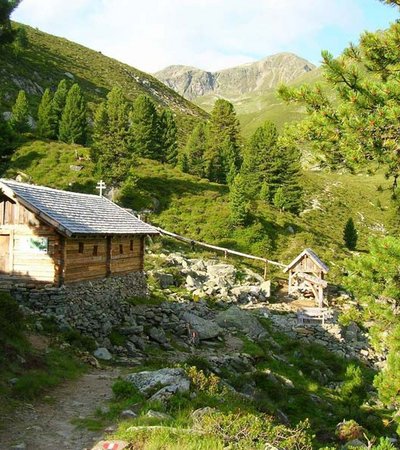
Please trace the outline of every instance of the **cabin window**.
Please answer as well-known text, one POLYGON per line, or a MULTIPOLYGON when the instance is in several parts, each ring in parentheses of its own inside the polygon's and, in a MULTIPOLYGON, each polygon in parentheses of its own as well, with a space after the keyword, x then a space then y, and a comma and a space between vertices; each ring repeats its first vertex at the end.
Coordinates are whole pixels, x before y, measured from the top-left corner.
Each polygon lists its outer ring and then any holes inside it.
POLYGON ((119 253, 122 254, 123 254, 123 244, 120 244, 119 247, 119 253))
POLYGON ((93 248, 93 256, 97 256, 98 254, 98 245, 94 245, 93 248))
POLYGON ((83 253, 84 251, 84 243, 80 242, 79 245, 79 253, 83 253))
POLYGON ((132 253, 133 249, 133 240, 130 240, 130 250, 132 253))

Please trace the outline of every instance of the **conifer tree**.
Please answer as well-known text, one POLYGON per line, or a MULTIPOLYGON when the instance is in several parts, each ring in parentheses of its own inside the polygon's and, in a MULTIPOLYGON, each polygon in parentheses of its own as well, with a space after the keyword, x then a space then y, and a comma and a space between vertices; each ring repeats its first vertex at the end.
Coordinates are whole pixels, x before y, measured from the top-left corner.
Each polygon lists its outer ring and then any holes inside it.
POLYGON ((210 180, 222 183, 226 182, 228 173, 232 171, 233 164, 238 172, 242 162, 240 147, 239 122, 232 104, 226 100, 222 99, 218 99, 214 105, 209 123, 209 132, 207 150, 205 157, 208 169, 208 176, 210 180))
POLYGON ((398 138, 398 123, 400 116, 400 90, 398 64, 400 57, 399 35, 400 31, 400 22, 396 21, 386 30, 373 33, 367 32, 362 35, 358 46, 350 45, 338 59, 326 51, 322 52, 323 63, 322 68, 329 90, 320 84, 296 88, 285 86, 278 90, 284 100, 305 105, 308 115, 297 127, 292 139, 302 143, 307 143, 322 162, 334 168, 346 166, 354 170, 374 160, 385 165, 387 176, 392 178, 394 193, 397 187, 397 181, 400 176, 400 142, 398 138))
POLYGON ((133 155, 134 149, 129 129, 130 125, 129 120, 129 107, 124 97, 123 90, 119 87, 114 87, 107 96, 107 101, 99 105, 96 111, 94 122, 93 136, 92 155, 93 160, 97 163, 99 173, 105 181, 113 186, 119 184, 126 176, 130 168, 134 161, 133 155))
POLYGON ((263 200, 270 201, 273 195, 266 196, 265 194, 270 182, 269 175, 274 158, 278 156, 276 150, 276 146, 278 138, 278 133, 274 123, 267 121, 264 125, 256 129, 250 140, 244 152, 242 169, 242 173, 245 179, 249 195, 254 196, 261 195, 261 189, 264 185, 263 196, 263 200))
POLYGON ((132 136, 135 142, 135 146, 139 156, 153 159, 162 160, 162 156, 160 153, 160 139, 158 115, 153 101, 147 95, 140 95, 136 98, 131 115, 131 130, 132 136))
POLYGON ((55 122, 52 105, 52 96, 50 90, 47 88, 44 92, 41 99, 38 110, 37 133, 39 137, 44 138, 50 139, 55 137, 54 132, 54 124, 55 122))
POLYGON ((0 0, 0 46, 7 44, 9 44, 14 41, 15 35, 15 31, 12 27, 10 18, 11 14, 21 1, 22 0, 0 0))
POLYGON ((349 218, 344 228, 343 235, 343 239, 346 246, 349 250, 355 250, 358 238, 358 234, 354 224, 353 218, 349 218))
POLYGON ((376 377, 374 381, 381 401, 393 411, 393 418, 399 425, 397 431, 400 435, 400 418, 397 412, 400 406, 400 318, 396 312, 400 306, 400 287, 399 278, 400 256, 400 239, 393 237, 387 237, 379 239, 371 239, 369 245, 369 253, 358 255, 348 262, 346 267, 348 275, 344 280, 344 285, 353 295, 358 304, 361 323, 373 322, 373 326, 369 328, 370 342, 377 351, 382 354, 388 352, 387 365, 376 377))
POLYGON ((170 110, 163 110, 160 116, 159 121, 160 147, 160 152, 161 162, 166 162, 173 165, 177 164, 178 155, 177 136, 177 128, 176 123, 174 119, 173 114, 170 110))
POLYGON ((246 195, 246 188, 244 180, 242 176, 239 173, 234 179, 231 185, 229 198, 230 202, 230 220, 234 226, 241 226, 245 225, 248 219, 248 215, 249 209, 248 201, 246 195))
POLYGON ((282 187, 279 187, 276 191, 273 198, 273 203, 275 207, 281 211, 284 211, 286 208, 287 202, 284 190, 282 187))
POLYGON ((11 154, 14 148, 15 144, 15 136, 8 122, 4 118, 0 112, 0 158, 5 157, 11 154))
POLYGON ((59 128, 63 111, 65 107, 68 91, 68 87, 67 80, 63 79, 59 83, 53 97, 52 104, 54 120, 54 135, 57 136, 59 131, 59 128))
POLYGON ((198 176, 202 178, 207 175, 205 155, 207 148, 207 127, 205 123, 199 123, 194 129, 188 139, 185 149, 184 155, 186 155, 186 159, 187 169, 188 173, 198 176))
POLYGON ((10 124, 13 130, 20 133, 28 131, 30 129, 29 122, 29 107, 25 91, 20 90, 17 97, 16 101, 12 109, 12 113, 11 117, 10 124))
POLYGON ((62 115, 59 128, 59 139, 64 142, 69 143, 83 144, 86 142, 87 120, 86 104, 80 89, 79 85, 75 83, 68 92, 64 109, 62 115))

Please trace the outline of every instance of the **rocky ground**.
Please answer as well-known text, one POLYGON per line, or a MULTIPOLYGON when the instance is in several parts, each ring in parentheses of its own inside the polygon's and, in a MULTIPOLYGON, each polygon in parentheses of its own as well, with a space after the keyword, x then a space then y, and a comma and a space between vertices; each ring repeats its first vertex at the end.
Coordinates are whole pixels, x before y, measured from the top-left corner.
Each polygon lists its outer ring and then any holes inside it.
MULTIPOLYGON (((121 373, 126 373, 128 367, 155 364, 163 369, 137 373, 137 369, 125 377, 151 402, 164 403, 177 394, 189 394, 190 382, 184 369, 177 367, 190 361, 206 361, 208 370, 222 378, 231 373, 250 381, 239 383, 239 387, 226 383, 227 388, 244 399, 255 400, 261 394, 256 382, 261 355, 278 364, 293 366, 284 354, 285 350, 276 337, 280 332, 297 343, 319 344, 340 357, 359 359, 372 366, 380 363, 380 359, 369 347, 367 333, 353 324, 343 328, 338 322, 335 310, 327 323, 298 324, 297 309, 313 304, 304 299, 297 300, 283 297, 272 298, 270 283, 250 270, 239 271, 232 265, 214 260, 189 259, 177 253, 157 255, 157 268, 149 272, 152 293, 149 299, 122 303, 123 321, 116 328, 115 319, 122 316, 117 303, 112 303, 107 310, 103 310, 101 323, 96 326, 94 317, 98 318, 101 305, 92 304, 84 320, 94 327, 97 349, 93 352, 96 359, 118 367, 92 371, 76 381, 69 382, 51 392, 45 401, 22 406, 8 422, 0 437, 1 449, 32 449, 48 450, 57 448, 74 449, 90 448, 94 441, 100 440, 105 431, 104 427, 98 432, 90 432, 85 428, 77 427, 75 421, 93 417, 94 410, 104 407, 112 395, 111 386, 121 373), (96 313, 91 319, 91 311, 96 313)), ((278 371, 263 369, 262 374, 274 388, 282 391, 295 389, 294 382, 278 371)), ((310 376, 327 388, 337 389, 332 381, 335 377, 323 363, 311 360, 315 366, 310 376)), ((121 412, 121 417, 134 419, 139 411, 129 409, 121 412)), ((42 320, 49 317, 46 311, 36 315, 36 327, 40 329, 42 320)), ((286 414, 279 409, 275 412, 283 423, 291 423, 286 414)), ((309 402, 319 404, 323 401, 317 394, 309 394, 309 402)), ((66 323, 65 317, 55 317, 64 329, 73 325, 66 323)))

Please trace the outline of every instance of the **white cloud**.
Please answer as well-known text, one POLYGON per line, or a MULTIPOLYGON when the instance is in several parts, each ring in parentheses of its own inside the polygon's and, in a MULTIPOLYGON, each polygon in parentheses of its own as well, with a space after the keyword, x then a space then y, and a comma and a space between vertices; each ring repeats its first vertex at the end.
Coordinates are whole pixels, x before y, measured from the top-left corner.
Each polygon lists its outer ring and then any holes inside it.
POLYGON ((364 15, 353 0, 142 0, 24 0, 14 14, 15 19, 55 34, 69 38, 143 70, 152 72, 171 64, 186 64, 214 70, 260 58, 316 39, 324 28, 335 27, 345 31, 351 29, 357 21, 362 21, 364 15))

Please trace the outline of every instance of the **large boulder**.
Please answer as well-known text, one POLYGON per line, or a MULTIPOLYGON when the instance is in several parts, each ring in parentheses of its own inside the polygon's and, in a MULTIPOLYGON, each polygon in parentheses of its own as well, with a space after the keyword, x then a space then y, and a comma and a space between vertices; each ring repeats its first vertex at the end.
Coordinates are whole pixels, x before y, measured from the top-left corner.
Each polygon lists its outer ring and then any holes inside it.
POLYGON ((260 339, 266 337, 268 334, 258 320, 248 312, 244 311, 238 307, 234 305, 228 309, 219 313, 216 317, 216 321, 219 326, 223 328, 234 328, 244 333, 254 339, 260 339))
POLYGON ((214 338, 220 335, 222 331, 219 325, 218 325, 213 321, 204 319, 194 314, 189 312, 185 312, 182 317, 183 320, 190 325, 190 327, 196 331, 200 340, 205 340, 214 338))
POLYGON ((148 394, 153 389, 157 387, 161 388, 158 392, 167 387, 169 392, 182 392, 180 393, 188 392, 190 387, 190 382, 184 370, 180 368, 164 368, 156 371, 146 371, 130 374, 126 376, 126 380, 130 382, 143 394, 148 394))

